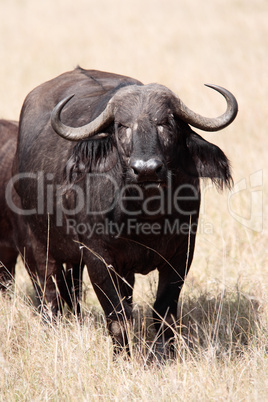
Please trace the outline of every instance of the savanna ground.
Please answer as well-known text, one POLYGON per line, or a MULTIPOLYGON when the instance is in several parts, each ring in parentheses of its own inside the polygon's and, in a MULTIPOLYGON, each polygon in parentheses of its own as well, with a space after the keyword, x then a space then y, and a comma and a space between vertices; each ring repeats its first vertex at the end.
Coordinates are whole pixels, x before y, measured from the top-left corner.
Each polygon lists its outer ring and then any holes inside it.
POLYGON ((15 288, 8 297, 0 297, 0 399, 4 401, 31 400, 145 400, 198 400, 261 401, 268 400, 268 357, 267 353, 268 329, 267 205, 267 161, 268 23, 268 2, 264 0, 247 1, 239 0, 190 0, 186 2, 175 0, 113 0, 59 0, 55 1, 11 0, 0 2, 0 118, 18 119, 21 105, 26 94, 37 85, 77 65, 129 75, 146 83, 157 82, 166 85, 179 95, 188 106, 204 115, 215 116, 223 112, 225 104, 218 94, 203 86, 203 83, 213 83, 228 88, 236 95, 239 105, 239 115, 230 127, 219 133, 201 133, 204 137, 220 146, 232 161, 235 185, 233 193, 219 193, 205 183, 195 257, 184 287, 180 303, 181 325, 177 335, 178 358, 163 365, 151 364, 147 358, 153 338, 149 314, 156 287, 156 275, 137 278, 135 293, 135 331, 131 329, 133 358, 126 362, 122 357, 113 361, 111 341, 107 335, 103 315, 86 275, 83 299, 83 325, 67 314, 56 326, 44 325, 31 303, 32 285, 19 261, 15 288))

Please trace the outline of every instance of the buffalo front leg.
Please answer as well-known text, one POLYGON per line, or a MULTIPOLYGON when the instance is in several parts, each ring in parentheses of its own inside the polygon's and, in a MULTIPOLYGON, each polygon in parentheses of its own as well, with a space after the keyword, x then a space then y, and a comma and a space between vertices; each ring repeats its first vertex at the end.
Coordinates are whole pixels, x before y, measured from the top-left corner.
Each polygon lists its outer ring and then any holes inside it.
POLYGON ((114 347, 114 354, 117 354, 125 350, 130 355, 129 344, 129 325, 132 320, 132 298, 134 282, 134 274, 130 274, 125 278, 121 278, 115 271, 113 266, 103 262, 98 259, 91 258, 90 264, 87 261, 87 265, 90 278, 96 294, 105 314, 106 318, 108 331, 112 338, 114 347))
POLYGON ((156 331, 156 350, 157 354, 161 359, 169 357, 173 352, 173 347, 175 336, 176 325, 178 312, 177 313, 179 295, 184 282, 183 280, 179 278, 177 274, 173 275, 168 275, 164 272, 159 272, 159 282, 156 301, 155 301, 153 313, 154 323, 156 331))
MULTIPOLYGON (((179 324, 178 319, 178 301, 181 290, 192 260, 192 253, 190 253, 188 261, 182 261, 183 262, 179 267, 177 267, 171 263, 177 259, 173 259, 170 264, 162 268, 159 272, 159 281, 156 300, 154 306, 153 316, 155 328, 157 333, 157 353, 161 358, 165 358, 175 355, 174 341, 176 338, 176 330, 179 324)), ((179 260, 178 256, 177 260, 179 260)))

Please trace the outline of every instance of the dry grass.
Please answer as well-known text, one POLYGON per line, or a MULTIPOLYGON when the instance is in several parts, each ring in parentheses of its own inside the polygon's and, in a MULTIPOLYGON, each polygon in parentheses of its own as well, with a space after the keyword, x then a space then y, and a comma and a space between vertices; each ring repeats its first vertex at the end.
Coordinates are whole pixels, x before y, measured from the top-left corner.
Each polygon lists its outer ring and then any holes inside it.
POLYGON ((156 0, 114 1, 97 0, 57 1, 12 0, 1 3, 0 48, 0 117, 18 119, 21 105, 26 94, 35 86, 78 65, 130 75, 145 82, 158 82, 166 85, 178 93, 188 106, 201 113, 213 116, 222 113, 224 103, 217 94, 204 87, 202 83, 216 83, 229 89, 237 96, 240 110, 236 121, 223 132, 202 135, 222 147, 232 162, 235 182, 240 184, 240 190, 233 194, 219 194, 213 189, 205 188, 195 258, 184 288, 181 300, 182 324, 177 336, 179 359, 164 365, 146 364, 145 352, 152 339, 150 317, 146 318, 155 290, 155 276, 139 277, 134 297, 138 304, 135 312, 142 337, 133 339, 134 358, 127 362, 120 358, 116 361, 112 361, 111 342, 105 331, 102 314, 87 278, 84 308, 84 321, 81 326, 73 317, 66 316, 57 326, 44 325, 28 300, 28 278, 19 266, 15 292, 9 297, 0 297, 0 401, 31 400, 161 400, 250 400, 263 401, 268 399, 267 312, 268 271, 267 266, 267 183, 267 125, 268 5, 266 0, 245 1, 241 0, 209 0, 203 3, 199 1, 156 0))
POLYGON ((1 329, 0 372, 1 400, 70 400, 156 400, 164 401, 175 400, 265 400, 267 393, 267 332, 265 308, 262 299, 244 294, 241 288, 224 292, 214 288, 209 295, 199 288, 195 297, 191 295, 184 296, 181 307, 182 321, 176 339, 178 358, 165 364, 152 363, 148 352, 152 344, 151 322, 147 306, 135 310, 136 330, 131 330, 133 358, 127 361, 122 356, 113 362, 111 342, 105 330, 104 319, 100 310, 84 305, 83 323, 78 322, 73 316, 66 316, 56 325, 44 324, 32 305, 19 290, 9 298, 0 296, 1 307, 0 314, 1 329))

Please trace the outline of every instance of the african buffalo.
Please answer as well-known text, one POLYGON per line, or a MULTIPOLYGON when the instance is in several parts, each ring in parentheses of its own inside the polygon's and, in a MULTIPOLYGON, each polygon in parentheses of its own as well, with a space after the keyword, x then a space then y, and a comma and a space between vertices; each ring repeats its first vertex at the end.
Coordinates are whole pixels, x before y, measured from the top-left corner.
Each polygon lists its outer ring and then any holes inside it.
MULTIPOLYGON (((42 293, 38 283, 29 270, 27 265, 34 266, 35 262, 31 247, 29 236, 30 229, 24 220, 23 215, 19 213, 21 209, 20 199, 13 187, 12 168, 14 157, 16 152, 18 136, 19 123, 14 121, 0 120, 0 291, 6 291, 14 281, 15 271, 15 266, 20 253, 23 263, 27 255, 27 263, 25 266, 29 273, 33 282, 35 289, 38 294, 42 293)), ((68 288, 68 293, 66 297, 67 302, 71 308, 76 307, 79 309, 78 290, 78 283, 76 279, 73 275, 74 267, 67 265, 66 281, 68 288), (74 290, 76 291, 76 299, 70 298, 72 286, 75 282, 74 290)))
POLYGON ((35 88, 26 98, 21 111, 17 154, 14 165, 14 184, 21 199, 23 216, 29 228, 29 235, 34 254, 35 264, 29 266, 32 275, 39 283, 42 289, 42 302, 56 314, 60 311, 70 286, 66 290, 64 264, 75 266, 77 281, 80 273, 79 267, 86 265, 94 289, 106 316, 108 328, 113 340, 115 352, 128 345, 126 323, 132 319, 132 297, 135 273, 146 274, 157 268, 159 275, 159 283, 153 311, 155 326, 160 338, 168 342, 174 335, 173 328, 176 324, 178 298, 193 257, 200 202, 200 191, 199 178, 208 178, 220 188, 232 186, 229 162, 225 155, 217 146, 210 143, 194 132, 190 126, 206 131, 216 131, 224 128, 234 120, 238 109, 234 96, 227 90, 215 85, 208 85, 225 97, 227 104, 226 112, 218 118, 205 118, 192 111, 170 90, 162 85, 154 84, 145 85, 132 78, 94 70, 85 70, 79 67, 73 71, 65 73, 35 88))
POLYGON ((14 228, 14 215, 6 203, 5 194, 5 189, 12 176, 12 165, 17 145, 18 129, 18 122, 4 120, 0 120, 0 290, 6 290, 13 281, 18 253, 18 250, 16 246, 16 238, 17 234, 14 228))
MULTIPOLYGON (((20 213, 21 209, 20 199, 13 187, 12 168, 17 146, 19 123, 15 121, 4 120, 0 120, 0 291, 6 291, 14 281, 16 261, 20 253, 23 261, 26 253, 31 266, 35 265, 28 234, 29 229, 20 213), (16 210, 11 206, 16 205, 16 210)), ((39 287, 35 286, 37 291, 39 287)))

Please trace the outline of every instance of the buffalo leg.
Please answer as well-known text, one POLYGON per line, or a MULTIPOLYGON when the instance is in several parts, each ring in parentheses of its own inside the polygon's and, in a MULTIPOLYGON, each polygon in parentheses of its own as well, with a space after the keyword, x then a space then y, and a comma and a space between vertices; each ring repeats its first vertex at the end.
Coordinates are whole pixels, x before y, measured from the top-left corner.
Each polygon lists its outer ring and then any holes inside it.
POLYGON ((103 309, 105 314, 109 333, 112 337, 114 348, 114 355, 124 350, 129 354, 129 345, 128 324, 131 323, 132 317, 132 298, 134 282, 134 274, 130 274, 124 279, 119 277, 115 272, 112 266, 104 263, 97 259, 91 257, 91 262, 87 264, 89 275, 96 294, 103 309))
POLYGON ((54 318, 58 313, 62 313, 64 302, 64 296, 66 296, 66 284, 65 271, 62 264, 54 259, 52 255, 47 251, 45 246, 38 241, 32 233, 30 233, 31 247, 25 254, 25 262, 36 292, 40 310, 46 315, 51 313, 54 318))
POLYGON ((176 322, 177 318, 177 312, 178 300, 181 289, 183 285, 184 281, 178 278, 178 274, 168 275, 164 272, 160 272, 159 277, 159 284, 157 293, 157 297, 154 306, 154 310, 153 315, 155 327, 157 333, 158 339, 158 343, 160 346, 160 348, 165 346, 174 336, 174 326, 176 322))
POLYGON ((129 346, 129 339, 128 326, 132 320, 132 292, 129 291, 124 294, 120 289, 125 288, 125 284, 120 283, 123 286, 117 286, 114 281, 108 279, 99 286, 96 282, 93 286, 102 307, 105 313, 108 330, 112 338, 114 347, 114 354, 117 354, 125 350, 130 355, 129 346))
POLYGON ((187 259, 182 261, 180 256, 171 260, 170 265, 167 265, 159 271, 159 281, 156 300, 154 306, 153 318, 158 339, 158 350, 161 357, 167 357, 170 353, 174 354, 173 341, 176 335, 175 331, 178 324, 177 320, 178 318, 178 299, 188 271, 192 261, 194 245, 188 250, 189 254, 187 259), (175 265, 177 261, 180 261, 180 267, 175 265))
POLYGON ((27 258, 27 268, 33 283, 36 293, 40 308, 46 309, 46 307, 50 307, 53 315, 57 315, 58 313, 62 313, 64 303, 66 302, 70 309, 80 316, 81 310, 80 304, 82 291, 82 277, 83 265, 81 269, 80 263, 72 266, 67 263, 66 272, 62 264, 57 263, 53 258, 45 256, 44 257, 48 261, 44 264, 45 259, 39 264, 35 262, 30 264, 27 258))

